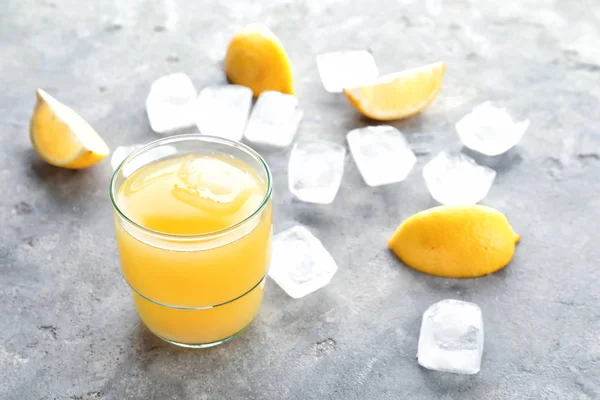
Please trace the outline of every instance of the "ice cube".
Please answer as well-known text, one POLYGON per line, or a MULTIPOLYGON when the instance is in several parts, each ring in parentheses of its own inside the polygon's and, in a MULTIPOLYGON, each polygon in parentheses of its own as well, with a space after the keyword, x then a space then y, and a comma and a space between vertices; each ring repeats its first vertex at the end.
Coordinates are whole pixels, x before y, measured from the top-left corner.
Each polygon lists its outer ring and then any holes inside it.
POLYGON ((298 101, 296 96, 281 93, 274 91, 263 91, 259 97, 253 109, 245 131, 245 137, 250 141, 278 147, 285 147, 291 144, 303 115, 302 111, 298 109, 298 101))
POLYGON ((215 86, 209 86, 203 89, 198 96, 196 124, 201 134, 215 136, 228 139, 238 141, 243 137, 244 131, 252 104, 253 93, 251 89, 247 87, 239 85, 219 85, 215 86))
POLYGON ((443 8, 443 1, 441 0, 426 0, 425 3, 427 11, 430 15, 436 17, 442 14, 443 8))
POLYGON ((113 151, 111 159, 111 164, 113 171, 116 170, 126 157, 135 151, 139 149, 145 145, 139 144, 132 144, 134 145, 120 146, 113 151))
POLYGON ((288 186, 293 195, 302 201, 313 203, 326 204, 333 202, 341 183, 344 169, 344 162, 346 151, 343 146, 330 142, 317 140, 309 141, 297 141, 292 148, 289 160, 288 173, 288 186))
POLYGON ((319 239, 312 235, 309 230, 301 226, 296 226, 274 236, 272 261, 269 272, 269 276, 290 296, 294 298, 301 298, 325 286, 330 282, 338 267, 336 263, 319 239))
POLYGON ((434 304, 427 309, 423 315, 417 354, 419 364, 428 369, 461 374, 474 374, 480 371, 484 340, 483 322, 481 309, 476 304, 457 300, 447 299, 434 304))
POLYGON ((516 145, 522 138, 530 123, 529 120, 516 123, 506 109, 497 107, 488 101, 481 104, 474 108, 472 112, 466 115, 456 123, 456 129, 460 139, 465 146, 473 150, 488 156, 495 156, 504 153, 516 145))
POLYGON ((213 212, 233 213, 239 209, 252 194, 250 187, 250 178, 245 172, 226 162, 216 158, 203 156, 189 156, 183 163, 178 173, 181 183, 175 184, 172 195, 179 200, 195 207, 213 212))
POLYGON ((370 52, 362 50, 357 50, 353 51, 340 51, 321 54, 316 57, 318 70, 325 90, 332 93, 337 93, 342 92, 344 88, 358 86, 364 83, 375 80, 378 76, 379 72, 374 59, 370 52))
POLYGON ((370 186, 376 186, 389 184, 402 181, 406 178, 416 163, 416 157, 403 134, 394 127, 386 125, 370 126, 350 131, 347 135, 347 139, 351 153, 364 180, 370 186))
POLYGON ((194 125, 194 105, 196 101, 197 92, 189 76, 183 73, 175 73, 175 74, 164 76, 152 83, 146 102, 147 113, 152 130, 158 133, 171 133, 194 125))
POLYGON ((474 204, 482 200, 488 194, 497 173, 492 169, 478 164, 471 158, 461 153, 455 152, 441 152, 424 166, 423 171, 423 176, 427 187, 434 199, 441 203, 446 205, 453 204, 474 204))

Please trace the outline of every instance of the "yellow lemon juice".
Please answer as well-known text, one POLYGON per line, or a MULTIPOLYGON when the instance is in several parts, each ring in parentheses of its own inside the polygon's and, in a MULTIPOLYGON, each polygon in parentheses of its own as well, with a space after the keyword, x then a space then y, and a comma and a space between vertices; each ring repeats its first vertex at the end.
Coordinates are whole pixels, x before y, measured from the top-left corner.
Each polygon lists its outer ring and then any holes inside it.
POLYGON ((220 343, 244 329, 257 313, 263 297, 264 279, 270 261, 272 212, 267 183, 245 162, 228 155, 186 155, 159 161, 143 167, 126 178, 116 192, 116 205, 132 224, 123 223, 117 216, 116 233, 123 275, 131 287, 135 304, 140 317, 149 329, 163 339, 182 345, 199 346, 220 343))

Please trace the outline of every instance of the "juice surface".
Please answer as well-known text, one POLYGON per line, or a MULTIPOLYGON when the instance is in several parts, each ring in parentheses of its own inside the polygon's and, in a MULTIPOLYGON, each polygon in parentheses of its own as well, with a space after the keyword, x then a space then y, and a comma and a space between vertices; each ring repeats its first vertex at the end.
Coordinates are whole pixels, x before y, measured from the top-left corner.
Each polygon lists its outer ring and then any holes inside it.
MULTIPOLYGON (((168 340, 186 344, 201 344, 222 340, 240 331, 253 319, 262 301, 264 277, 270 261, 271 231, 271 199, 261 212, 246 221, 235 231, 226 233, 219 239, 190 239, 184 242, 177 238, 154 240, 151 236, 138 234, 127 224, 116 218, 117 240, 123 273, 127 281, 134 290, 134 300, 141 318, 154 333, 168 340), (200 310, 189 310, 189 308, 216 307, 200 310)), ((178 235, 194 235, 215 233, 244 221, 258 209, 266 195, 267 185, 252 168, 240 160, 222 155, 186 156, 160 161, 142 168, 126 179, 118 190, 116 201, 122 212, 139 225, 156 232, 178 235)))
POLYGON ((214 232, 227 228, 244 219, 256 210, 265 196, 266 185, 251 168, 241 161, 230 156, 187 156, 161 161, 147 166, 137 171, 124 182, 117 194, 117 202, 122 211, 131 219, 146 228, 163 233, 178 234, 202 234, 214 232))

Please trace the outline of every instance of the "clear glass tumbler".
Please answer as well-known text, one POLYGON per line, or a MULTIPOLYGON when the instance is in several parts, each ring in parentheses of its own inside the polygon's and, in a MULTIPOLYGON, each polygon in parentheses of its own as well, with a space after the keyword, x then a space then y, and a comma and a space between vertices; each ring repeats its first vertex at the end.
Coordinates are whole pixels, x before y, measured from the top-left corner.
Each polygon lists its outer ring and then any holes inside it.
MULTIPOLYGON (((122 271, 125 279, 131 288, 134 302, 141 319, 152 332, 164 340, 180 346, 200 348, 218 345, 234 337, 250 324, 258 311, 263 298, 264 282, 271 258, 272 218, 272 181, 269 169, 262 157, 250 148, 240 143, 208 136, 194 134, 168 137, 151 143, 128 156, 115 172, 110 185, 110 194, 114 211, 116 235, 122 271), (198 234, 163 232, 151 229, 124 211, 122 190, 128 178, 137 172, 163 161, 191 155, 225 157, 242 163, 264 183, 264 196, 259 204, 245 219, 213 232, 198 234)), ((145 199, 139 209, 159 208, 161 192, 157 191, 154 197, 145 199)), ((171 210, 168 214, 172 216, 176 211, 171 210)))

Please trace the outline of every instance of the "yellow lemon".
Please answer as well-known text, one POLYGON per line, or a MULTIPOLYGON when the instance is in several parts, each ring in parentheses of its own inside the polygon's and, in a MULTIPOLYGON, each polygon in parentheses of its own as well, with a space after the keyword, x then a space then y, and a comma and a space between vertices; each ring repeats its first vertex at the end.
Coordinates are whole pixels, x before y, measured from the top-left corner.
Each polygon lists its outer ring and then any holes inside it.
POLYGON ((103 140, 89 124, 74 111, 39 88, 36 93, 37 99, 30 122, 30 139, 35 150, 42 159, 51 164, 60 167, 74 169, 86 168, 100 161, 110 153, 109 148, 103 140))
POLYGON ((413 215, 401 224, 389 241, 388 246, 405 264, 424 273, 449 278, 471 278, 490 274, 506 266, 512 258, 515 250, 515 245, 520 239, 502 213, 489 207, 478 205, 442 206, 432 208, 413 215))
POLYGON ((423 110, 434 100, 441 88, 445 70, 445 63, 440 62, 384 76, 372 83, 362 86, 344 89, 344 93, 354 107, 365 116, 377 120, 392 120, 405 118, 423 110))
POLYGON ((292 72, 288 57, 279 39, 266 26, 259 24, 252 24, 243 28, 234 36, 229 44, 225 60, 225 71, 228 78, 232 83, 246 86, 252 89, 256 97, 266 90, 277 91, 288 94, 294 94, 292 72))

